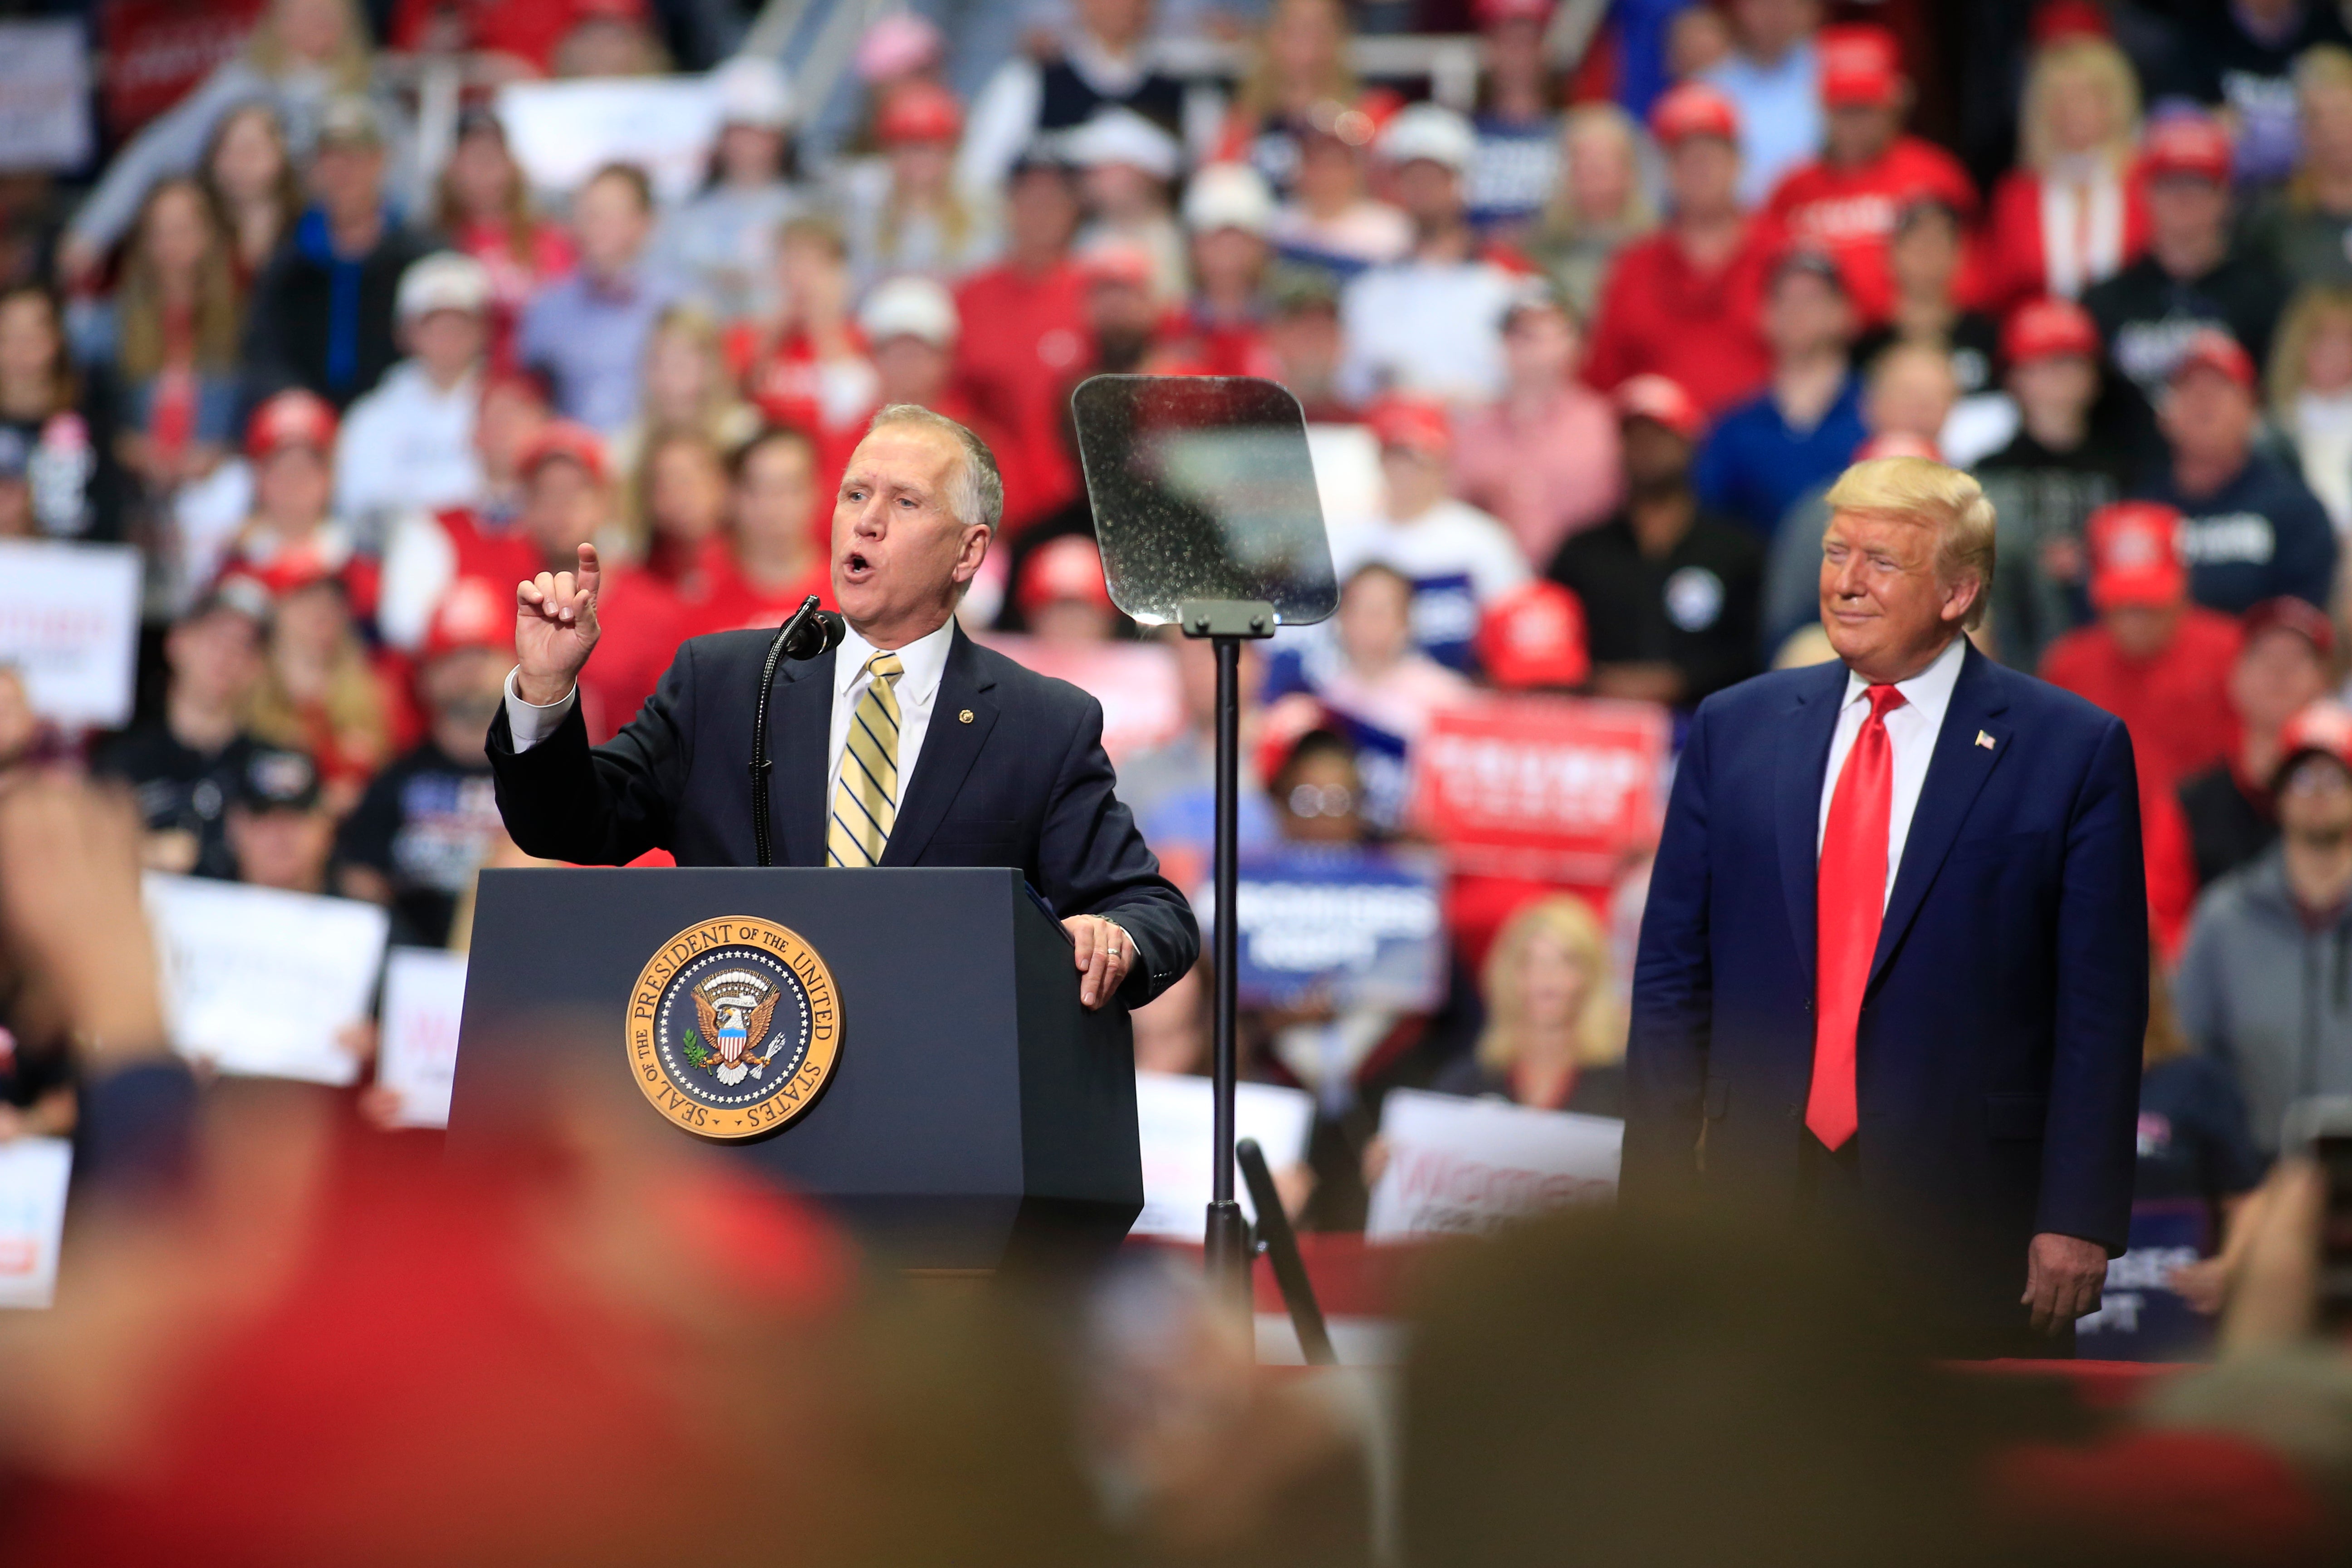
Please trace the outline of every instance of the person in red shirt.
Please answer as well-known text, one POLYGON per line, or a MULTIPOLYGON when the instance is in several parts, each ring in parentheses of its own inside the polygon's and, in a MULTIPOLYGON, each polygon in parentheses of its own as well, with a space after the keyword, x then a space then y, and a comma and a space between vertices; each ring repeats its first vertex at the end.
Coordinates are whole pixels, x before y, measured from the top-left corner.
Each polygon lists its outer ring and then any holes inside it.
POLYGON ((2227 757, 2237 741, 2238 721, 2227 689, 2242 634, 2237 619, 2190 603, 2188 571, 2180 551, 2181 515, 2172 507, 2151 501, 2123 501, 2098 509, 2086 522, 2091 599, 2098 619, 2059 638, 2044 657, 2041 676, 2122 718, 2130 731, 2142 795, 2170 795, 2180 781, 2227 757))
MULTIPOLYGON (((954 300, 945 287, 927 277, 901 276, 880 284, 868 293, 859 310, 858 324, 869 345, 879 381, 876 409, 898 404, 914 404, 950 417, 980 435, 998 456, 1000 471, 1010 495, 1027 481, 1014 468, 1019 445, 1006 437, 1004 422, 968 401, 954 382, 955 355, 962 325, 954 300)), ((813 493, 813 536, 821 553, 829 549, 836 468, 827 471, 819 453, 813 493)))
POLYGON ((1794 236, 1824 246, 1838 258, 1866 323, 1885 319, 1894 299, 1887 254, 1899 214, 1907 204, 1922 196, 1934 197, 1972 225, 1979 205, 1976 189, 1958 162, 1941 149, 1901 131, 1911 92, 1899 64, 1896 41, 1886 28, 1866 24, 1823 28, 1819 39, 1821 92, 1829 121, 1822 157, 1788 174, 1769 202, 1769 211, 1794 236))
POLYGON ((380 585, 379 563, 359 550, 352 529, 331 514, 334 447, 339 420, 328 402, 307 390, 294 389, 273 395, 257 409, 247 426, 247 453, 253 475, 253 511, 229 545, 221 571, 251 577, 275 596, 327 577, 338 582, 352 617, 363 627, 373 627, 380 585))
POLYGON ((1210 163, 1192 179, 1181 212, 1189 237, 1195 296, 1162 330, 1162 367, 1172 373, 1279 378, 1280 367, 1266 342, 1265 289, 1271 255, 1267 234, 1275 215, 1275 201, 1263 175, 1244 163, 1210 163))
POLYGON ((812 538, 805 521, 824 489, 817 469, 817 447, 804 431, 787 426, 769 426, 751 437, 733 456, 727 549, 715 570, 709 595, 692 613, 686 635, 779 626, 813 593, 829 606, 834 603, 827 552, 812 538))
POLYGON ((522 462, 551 417, 545 389, 532 378, 517 374, 490 377, 482 387, 473 442, 484 478, 483 490, 471 505, 404 515, 395 521, 385 546, 377 616, 378 633, 388 646, 413 653, 421 647, 444 595, 454 581, 469 576, 507 584, 535 575, 541 567, 540 554, 517 525, 522 504, 522 462))
POLYGON ((780 319, 762 327, 747 323, 728 335, 725 353, 742 379, 748 397, 768 423, 794 425, 809 431, 818 443, 820 469, 836 474, 866 432, 866 420, 874 405, 878 379, 852 309, 855 294, 847 243, 839 226, 825 216, 791 218, 779 230, 776 275, 784 308, 780 319))
POLYGON ((968 404, 997 412, 1006 445, 996 447, 1001 461, 1011 451, 1003 530, 1008 536, 1067 503, 1079 493, 1079 474, 1063 434, 1066 394, 1074 378, 1095 358, 1087 313, 1087 279, 1068 255, 1080 214, 1069 171, 1055 156, 1037 153, 1016 163, 1007 189, 1008 253, 1005 261, 966 280, 955 300, 963 327, 957 352, 955 390, 968 404))
MULTIPOLYGON (((598 657, 579 683, 583 717, 593 742, 608 739, 633 716, 669 663, 682 632, 677 598, 664 584, 606 558, 598 601, 598 617, 604 628, 598 657)), ((524 452, 520 467, 525 489, 519 529, 535 554, 529 572, 571 570, 581 544, 593 542, 611 521, 614 500, 609 460, 602 438, 586 426, 563 419, 547 423, 524 452)))
POLYGON ((1711 87, 1689 83, 1663 95, 1652 112, 1651 130, 1665 152, 1672 215, 1656 233, 1621 250, 1599 300, 1583 379, 1605 392, 1639 374, 1662 374, 1689 391, 1711 417, 1754 395, 1769 378, 1772 358, 1760 329, 1762 303, 1779 247, 1769 222, 1744 213, 1738 205, 1738 123, 1731 101, 1711 87))
POLYGON ((2004 174, 1994 188, 1980 259, 1980 306, 1995 315, 2042 295, 2072 300, 2136 258, 2148 241, 2148 218, 2137 162, 2138 85, 2128 58, 2108 39, 2074 35, 2044 43, 2032 57, 2024 87, 2020 139, 2021 166, 2004 174))
MULTIPOLYGON (((522 313, 539 289, 571 273, 578 261, 575 247, 566 226, 534 212, 527 177, 511 151, 498 116, 485 108, 474 108, 460 115, 457 138, 438 182, 434 225, 457 250, 477 259, 488 270, 491 284, 490 362, 500 372, 515 367, 515 337, 522 313)), ((503 6, 504 10, 525 11, 532 7, 503 6)))

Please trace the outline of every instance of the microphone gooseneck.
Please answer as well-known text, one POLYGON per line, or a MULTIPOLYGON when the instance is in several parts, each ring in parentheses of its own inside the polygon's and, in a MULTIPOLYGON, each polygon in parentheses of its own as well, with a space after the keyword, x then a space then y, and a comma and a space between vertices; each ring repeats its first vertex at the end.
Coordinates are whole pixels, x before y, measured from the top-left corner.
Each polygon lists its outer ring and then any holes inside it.
POLYGON ((777 666, 785 656, 801 661, 815 658, 839 645, 846 626, 840 616, 821 610, 819 596, 810 594, 779 629, 767 650, 755 710, 751 765, 753 833, 757 866, 772 866, 768 782, 771 770, 767 739, 769 706, 777 666))

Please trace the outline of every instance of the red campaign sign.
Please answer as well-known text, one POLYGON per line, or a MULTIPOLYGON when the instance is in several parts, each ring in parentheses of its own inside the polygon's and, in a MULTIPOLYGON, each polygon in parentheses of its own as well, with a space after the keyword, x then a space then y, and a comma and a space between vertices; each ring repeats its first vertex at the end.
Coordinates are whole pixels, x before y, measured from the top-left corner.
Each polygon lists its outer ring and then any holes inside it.
POLYGON ((1447 848, 1457 871, 1607 884, 1628 858, 1654 846, 1662 815, 1661 783, 1669 754, 1671 726, 1667 712, 1654 705, 1620 700, 1532 696, 1490 696, 1437 712, 1413 750, 1415 823, 1447 848))
POLYGON ((1163 643, 1120 642, 1078 645, 1055 644, 1019 635, 990 634, 977 639, 989 647, 1041 674, 1067 681, 1095 697, 1104 708, 1104 748, 1115 763, 1172 740, 1182 731, 1185 718, 1181 686, 1174 652, 1163 643))
POLYGON ((241 48, 265 7, 266 0, 215 0, 194 6, 183 0, 107 0, 101 7, 100 27, 103 63, 101 84, 106 122, 115 137, 126 136, 168 109, 241 48))

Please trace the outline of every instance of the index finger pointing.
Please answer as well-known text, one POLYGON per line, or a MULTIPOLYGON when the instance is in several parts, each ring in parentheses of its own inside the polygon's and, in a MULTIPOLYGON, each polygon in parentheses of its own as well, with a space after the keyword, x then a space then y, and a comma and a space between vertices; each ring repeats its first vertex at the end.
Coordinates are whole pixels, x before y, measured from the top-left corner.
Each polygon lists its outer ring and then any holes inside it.
POLYGON ((601 564, 596 548, 593 543, 582 542, 577 549, 577 564, 576 580, 579 587, 592 604, 598 592, 601 580, 601 564))

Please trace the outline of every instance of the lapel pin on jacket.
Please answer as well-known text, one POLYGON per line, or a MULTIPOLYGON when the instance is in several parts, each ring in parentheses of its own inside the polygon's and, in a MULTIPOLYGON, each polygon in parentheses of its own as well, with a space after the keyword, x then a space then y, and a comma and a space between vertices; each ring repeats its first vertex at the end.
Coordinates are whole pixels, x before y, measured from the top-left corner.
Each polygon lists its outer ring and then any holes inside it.
POLYGON ((1995 740, 1986 731, 1980 729, 1977 733, 1974 743, 1978 746, 1989 750, 1993 750, 1995 746, 1995 740))
POLYGON ((967 725, 974 721, 974 715, 973 710, 967 708, 961 710, 958 716, 960 721, 967 725))

